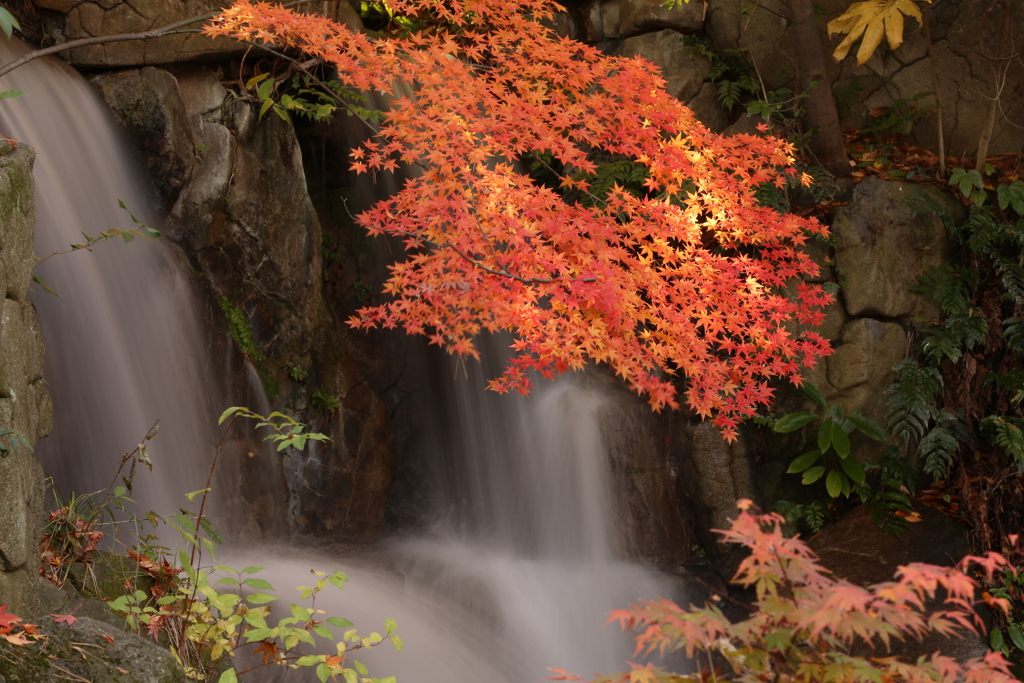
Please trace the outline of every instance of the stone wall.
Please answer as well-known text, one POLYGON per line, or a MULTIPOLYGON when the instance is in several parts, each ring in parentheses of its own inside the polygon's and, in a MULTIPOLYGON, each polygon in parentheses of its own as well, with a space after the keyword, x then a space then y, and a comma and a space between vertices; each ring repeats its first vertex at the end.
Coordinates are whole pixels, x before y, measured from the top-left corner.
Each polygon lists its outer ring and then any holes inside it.
POLYGON ((11 613, 28 616, 38 614, 36 587, 39 564, 39 541, 42 535, 43 509, 43 471, 32 450, 32 445, 52 428, 52 404, 42 377, 44 350, 33 306, 27 297, 34 265, 34 216, 32 168, 35 153, 29 148, 14 149, 9 142, 0 141, 0 281, 4 294, 0 316, 0 429, 18 432, 0 436, 0 495, 0 604, 7 604, 11 613))

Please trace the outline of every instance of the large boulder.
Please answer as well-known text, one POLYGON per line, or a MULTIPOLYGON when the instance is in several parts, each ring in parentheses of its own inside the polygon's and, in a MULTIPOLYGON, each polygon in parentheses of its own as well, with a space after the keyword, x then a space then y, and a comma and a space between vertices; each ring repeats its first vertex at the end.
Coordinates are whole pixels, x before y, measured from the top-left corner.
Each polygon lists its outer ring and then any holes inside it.
POLYGON ((685 102, 698 95, 704 86, 704 82, 710 73, 711 65, 707 58, 686 50, 683 40, 683 34, 675 30, 668 29, 651 33, 647 33, 624 40, 616 53, 627 57, 639 56, 652 62, 659 68, 669 94, 685 102))
POLYGON ((917 212, 911 205, 912 193, 922 193, 957 217, 964 211, 950 195, 937 188, 869 178, 858 184, 848 205, 835 210, 832 229, 836 242, 835 265, 841 275, 841 296, 849 315, 903 320, 909 322, 916 318, 936 316, 937 311, 928 298, 908 290, 919 283, 917 278, 930 267, 943 263, 949 255, 949 243, 946 228, 938 216, 932 211, 917 212))
MULTIPOLYGON (((190 30, 201 28, 210 13, 216 12, 231 4, 226 0, 32 0, 37 7, 51 11, 46 28, 47 34, 58 37, 58 42, 152 31, 192 19, 192 23, 180 27, 186 31, 156 38, 87 45, 71 49, 67 55, 72 64, 83 67, 117 67, 166 64, 197 60, 223 59, 239 56, 251 47, 228 38, 212 39, 190 30)), ((315 3, 317 9, 326 9, 328 16, 348 25, 362 27, 358 16, 349 2, 315 3)))
POLYGON ((620 520, 620 537, 625 539, 630 554, 661 566, 669 566, 688 559, 695 538, 682 496, 679 467, 671 447, 670 420, 654 413, 643 399, 625 390, 618 381, 606 376, 608 388, 603 394, 609 399, 601 413, 602 435, 610 459, 614 497, 620 520))
POLYGON ((4 296, 0 303, 0 427, 5 431, 0 440, 0 521, 0 604, 6 604, 15 615, 30 617, 39 612, 34 582, 39 569, 39 540, 42 536, 43 472, 31 446, 52 429, 52 405, 42 374, 45 351, 36 321, 34 308, 27 298, 33 267, 34 214, 32 169, 34 154, 30 148, 16 148, 5 142, 0 145, 0 259, 4 296))
MULTIPOLYGON (((383 524, 386 495, 395 466, 389 414, 381 400, 370 390, 357 363, 353 361, 346 335, 326 300, 322 289, 320 224, 306 189, 301 153, 292 126, 273 115, 260 119, 251 104, 229 96, 214 73, 201 67, 176 67, 173 72, 149 68, 99 77, 100 90, 121 121, 134 100, 117 97, 128 90, 102 86, 111 79, 158 87, 167 97, 146 96, 166 110, 151 119, 158 128, 151 133, 179 141, 165 149, 193 148, 194 166, 187 184, 181 189, 163 225, 165 234, 179 244, 210 287, 212 309, 221 301, 251 334, 251 343, 236 338, 247 357, 248 372, 264 385, 273 409, 289 414, 332 439, 326 444, 311 443, 302 453, 287 451, 264 474, 258 477, 243 454, 258 451, 258 444, 244 439, 235 445, 241 456, 226 458, 219 474, 229 481, 243 481, 243 490, 227 507, 242 510, 252 507, 256 527, 272 528, 271 510, 288 509, 292 531, 347 541, 371 541, 383 524), (266 478, 282 480, 288 500, 274 505, 276 485, 266 478), (244 497, 262 501, 256 506, 246 506, 244 497), (163 87, 171 79, 177 87, 163 87)), ((146 157, 151 172, 159 172, 166 160, 146 157)), ((225 318, 218 314, 213 319, 226 332, 225 318)), ((236 349, 231 356, 240 362, 241 356, 236 349)))

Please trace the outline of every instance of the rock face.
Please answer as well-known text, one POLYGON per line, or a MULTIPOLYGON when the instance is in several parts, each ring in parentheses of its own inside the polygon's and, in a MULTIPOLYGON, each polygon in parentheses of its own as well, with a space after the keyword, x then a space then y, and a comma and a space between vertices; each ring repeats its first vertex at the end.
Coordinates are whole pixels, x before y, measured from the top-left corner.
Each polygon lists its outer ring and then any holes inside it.
POLYGON ((918 186, 870 178, 857 185, 849 205, 836 210, 832 228, 836 241, 836 267, 842 270, 842 295, 846 310, 852 316, 866 316, 909 320, 915 317, 935 317, 937 312, 926 298, 908 290, 918 284, 917 277, 930 267, 945 262, 950 252, 945 226, 933 212, 916 213, 908 203, 912 192, 924 192, 948 211, 961 216, 963 211, 948 195, 935 188, 922 189, 918 186))
MULTIPOLYGON (((946 153, 951 156, 975 156, 991 92, 992 64, 978 46, 994 46, 998 20, 986 14, 987 0, 965 0, 954 3, 939 3, 932 11, 933 52, 943 111, 946 153)), ((850 4, 848 0, 822 0, 818 25, 833 87, 857 104, 843 123, 844 128, 861 128, 868 120, 867 112, 877 107, 886 107, 901 99, 906 101, 933 91, 926 39, 916 22, 906 23, 903 46, 893 52, 881 46, 867 63, 858 67, 852 55, 839 64, 829 56, 842 37, 829 38, 825 31, 827 22, 839 16, 850 4)), ((746 0, 725 0, 708 4, 707 33, 716 49, 747 48, 770 90, 791 83, 799 67, 794 56, 788 6, 783 0, 767 0, 752 7, 746 0)), ((1024 68, 1008 68, 989 154, 1020 152, 1024 143, 1024 132, 1014 114, 1024 109, 1024 68)), ((915 135, 921 144, 936 150, 935 117, 927 116, 915 127, 915 135)), ((1024 5, 1014 7, 1013 26, 1024 23, 1024 5)), ((934 107, 934 98, 927 94, 916 103, 934 107)))
POLYGON ((370 541, 380 528, 394 463, 389 417, 383 404, 369 388, 357 364, 351 358, 344 333, 324 297, 321 285, 321 234, 318 219, 307 194, 299 148, 292 127, 273 115, 259 120, 251 106, 228 95, 213 72, 200 68, 167 71, 150 67, 100 76, 96 83, 119 120, 126 121, 134 102, 141 100, 160 108, 160 113, 141 120, 151 122, 153 130, 132 131, 135 139, 161 139, 165 154, 146 155, 147 164, 158 184, 176 150, 192 151, 191 173, 170 176, 184 180, 179 191, 163 186, 160 195, 175 199, 164 227, 165 234, 182 246, 196 269, 206 276, 214 301, 224 300, 251 330, 253 348, 242 348, 259 374, 275 409, 293 416, 333 439, 329 444, 286 455, 280 465, 289 491, 288 507, 293 531, 351 541, 370 541))
POLYGON ((624 40, 617 53, 623 56, 640 56, 654 63, 661 71, 662 76, 666 81, 666 89, 672 95, 684 101, 688 101, 700 92, 710 72, 711 65, 707 58, 686 52, 681 35, 677 30, 667 29, 652 33, 647 33, 624 40))
POLYGON ((32 305, 27 299, 34 263, 33 249, 34 227, 33 184, 31 173, 34 155, 31 149, 15 149, 3 142, 0 146, 0 258, 4 295, 0 317, 0 428, 17 432, 0 436, 0 444, 6 449, 0 455, 0 604, 8 604, 10 613, 29 616, 39 613, 35 585, 39 564, 38 540, 42 537, 43 471, 32 450, 32 445, 52 429, 52 405, 42 377, 44 349, 32 305))
POLYGON ((699 541, 705 550, 723 549, 710 530, 728 528, 730 520, 737 515, 736 501, 742 498, 755 499, 752 454, 743 436, 732 444, 725 442, 720 432, 710 421, 685 421, 674 432, 674 449, 680 464, 680 476, 699 541))
POLYGON ((602 435, 610 458, 614 495, 620 521, 620 537, 625 538, 629 555, 666 566, 686 560, 689 556, 694 537, 679 481, 680 468, 673 458, 668 420, 653 413, 643 399, 628 392, 614 380, 607 378, 610 387, 604 394, 611 399, 602 416, 602 435))

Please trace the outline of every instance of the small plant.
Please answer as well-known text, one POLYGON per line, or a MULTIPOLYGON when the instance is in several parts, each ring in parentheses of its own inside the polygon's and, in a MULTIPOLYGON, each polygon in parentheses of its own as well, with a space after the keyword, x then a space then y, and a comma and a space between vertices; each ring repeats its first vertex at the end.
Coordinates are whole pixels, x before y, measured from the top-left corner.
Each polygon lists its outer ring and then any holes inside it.
POLYGON ((328 412, 335 412, 340 406, 340 402, 338 398, 324 392, 319 389, 313 389, 311 396, 311 402, 313 406, 324 410, 328 412))
MULTIPOLYGON (((609 620, 635 632, 636 654, 682 652, 690 661, 692 673, 674 673, 656 665, 631 663, 629 672, 596 679, 606 683, 751 683, 755 682, 798 683, 826 681, 861 683, 925 681, 938 682, 1012 683, 1007 661, 1000 651, 960 663, 937 652, 911 661, 887 653, 891 640, 921 639, 930 634, 982 633, 985 625, 976 610, 975 595, 979 584, 965 572, 975 567, 987 576, 1007 569, 1007 561, 999 554, 966 558, 955 568, 918 564, 898 568, 894 580, 862 588, 834 577, 819 565, 804 541, 784 536, 782 515, 750 513, 751 501, 739 501, 741 513, 722 534, 726 542, 743 546, 749 551, 732 581, 757 593, 748 615, 734 622, 717 605, 717 595, 703 607, 682 608, 668 600, 650 601, 611 613, 609 620), (939 608, 927 612, 925 605, 939 602, 939 608)), ((985 595, 984 602, 999 613, 1010 608, 1007 598, 985 595)), ((565 671, 556 671, 558 680, 584 680, 565 671)))
MULTIPOLYGON (((958 167, 953 169, 948 180, 949 185, 958 189, 965 199, 978 207, 982 206, 987 200, 987 194, 982 174, 976 169, 967 169, 958 167)), ((991 166, 985 166, 986 176, 994 171, 991 166)))
POLYGON ((305 366, 298 362, 290 363, 286 365, 290 378, 297 382, 305 381, 309 374, 309 370, 305 366))
POLYGON ((256 350, 249 318, 242 309, 233 305, 225 295, 219 300, 219 306, 226 316, 229 328, 229 333, 241 352, 251 361, 258 365, 264 361, 265 357, 256 350))
POLYGON ((369 678, 367 667, 350 656, 353 651, 374 647, 387 640, 400 651, 404 646, 393 619, 385 620, 383 634, 374 632, 362 637, 348 620, 326 614, 315 606, 318 594, 331 587, 341 589, 348 578, 342 573, 312 572, 316 578, 311 586, 298 586, 300 601, 289 605, 288 617, 273 613, 269 604, 277 600, 272 584, 258 576, 262 566, 237 568, 213 563, 222 537, 203 514, 221 446, 238 418, 255 420, 256 427, 270 430, 265 439, 275 444, 278 452, 289 447, 304 448, 308 440, 327 441, 326 435, 305 432, 305 425, 276 411, 265 417, 242 406, 225 409, 218 423, 229 422, 212 461, 206 488, 185 495, 190 504, 200 500, 197 513, 184 509, 166 519, 150 518, 154 525, 164 522, 176 530, 181 541, 175 550, 148 544, 148 536, 127 552, 149 578, 145 585, 135 581, 127 592, 107 604, 123 616, 130 631, 150 636, 169 645, 191 681, 235 683, 241 674, 268 665, 313 669, 320 681, 337 678, 350 682, 394 683, 394 678, 369 678), (256 663, 240 672, 232 665, 232 657, 246 648, 256 656, 256 663), (332 653, 310 653, 304 646, 317 647, 317 638, 330 642, 332 653))
POLYGON ((826 489, 830 497, 835 498, 841 495, 849 497, 856 486, 864 484, 866 479, 864 467, 856 457, 851 457, 851 444, 849 435, 855 431, 859 431, 875 441, 884 441, 886 437, 884 430, 876 423, 857 412, 846 414, 839 404, 829 407, 820 391, 810 383, 806 383, 801 387, 808 396, 827 411, 822 417, 810 412, 790 413, 775 421, 770 428, 777 433, 794 432, 812 423, 819 422, 816 440, 817 447, 795 458, 790 464, 787 473, 802 474, 802 484, 811 485, 824 477, 826 489))
POLYGON ((79 563, 85 567, 86 577, 90 578, 98 594, 96 579, 91 566, 91 555, 107 532, 117 528, 119 514, 124 512, 127 505, 135 502, 129 497, 139 463, 152 471, 152 463, 147 445, 159 431, 158 424, 154 424, 138 446, 122 456, 114 477, 105 491, 85 495, 72 493, 65 498, 50 479, 49 483, 54 506, 49 514, 40 544, 41 562, 40 573, 59 587, 64 585, 74 564, 79 563))

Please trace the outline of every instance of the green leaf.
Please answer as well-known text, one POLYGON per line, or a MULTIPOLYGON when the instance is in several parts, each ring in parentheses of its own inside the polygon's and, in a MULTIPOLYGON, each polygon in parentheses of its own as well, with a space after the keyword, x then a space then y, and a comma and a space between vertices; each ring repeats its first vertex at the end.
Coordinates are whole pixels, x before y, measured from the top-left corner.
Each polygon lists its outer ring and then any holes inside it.
MULTIPOLYGON (((832 443, 832 436, 834 421, 830 418, 824 418, 820 427, 817 439, 818 449, 823 453, 828 450, 832 443)), ((840 428, 834 431, 842 431, 840 428)))
POLYGON ((238 680, 236 672, 234 668, 230 668, 222 673, 218 680, 218 683, 237 683, 238 680))
POLYGON ((785 433, 792 432, 817 419, 817 416, 811 413, 801 412, 787 414, 779 419, 772 430, 777 433, 785 433))
POLYGON ((265 568, 262 566, 249 566, 242 569, 241 572, 243 574, 252 574, 257 573, 263 570, 265 568))
POLYGON ((389 635, 393 633, 397 629, 397 625, 395 621, 390 618, 386 618, 385 623, 385 635, 389 635))
POLYGON ((264 81, 259 85, 256 95, 259 100, 268 100, 272 94, 275 84, 272 78, 264 81))
POLYGON ((251 89, 269 76, 269 73, 264 73, 255 76, 251 78, 246 82, 245 86, 246 90, 251 89))
POLYGON ((821 455, 821 452, 817 450, 812 450, 794 459, 787 470, 787 473, 797 473, 802 472, 812 466, 818 459, 821 455))
POLYGON ((256 577, 258 578, 248 578, 243 581, 244 584, 252 588, 259 590, 274 590, 273 586, 269 582, 264 579, 256 577))
POLYGON ((1010 623, 1007 628, 1007 632, 1017 649, 1024 651, 1024 630, 1020 624, 1016 623, 1010 623))
POLYGON ((53 289, 40 277, 36 275, 33 275, 32 280, 43 288, 44 291, 55 296, 59 299, 61 298, 57 292, 53 289))
POLYGON ((826 489, 829 495, 834 498, 838 497, 843 491, 843 485, 842 481, 845 476, 837 470, 833 469, 830 470, 826 479, 826 489))
POLYGON ((802 391, 815 402, 824 408, 828 407, 827 402, 819 389, 813 384, 809 382, 804 382, 801 386, 802 391))
POLYGON ((391 642, 395 649, 401 652, 404 648, 404 641, 400 636, 396 635, 392 635, 388 638, 390 638, 391 642))
POLYGON ((9 11, 3 7, 0 7, 0 28, 5 34, 8 39, 10 39, 14 29, 21 30, 19 23, 9 11))
POLYGON ((325 626, 319 624, 313 627, 313 632, 322 637, 333 641, 334 637, 331 631, 325 626))
POLYGON ((990 634, 990 645, 993 650, 1004 651, 1007 649, 1005 645, 1003 635, 1001 629, 994 627, 990 634))
POLYGON ((846 416, 845 418, 850 422, 862 433, 874 440, 879 441, 886 441, 886 435, 885 430, 876 422, 862 415, 858 412, 846 416))
POLYGON ((258 605, 269 603, 277 599, 277 597, 275 596, 263 593, 255 593, 245 597, 247 602, 258 605))
POLYGON ((862 463, 853 457, 848 457, 841 460, 841 465, 844 471, 852 481, 858 484, 862 484, 865 480, 866 476, 862 463))
POLYGON ((318 663, 323 661, 323 655, 308 655, 301 657, 295 661, 295 665, 300 666, 311 666, 318 663))
POLYGON ((369 671, 365 665, 358 661, 352 660, 353 665, 358 673, 364 676, 368 675, 369 671))
POLYGON ((222 413, 218 420, 218 424, 221 424, 228 418, 240 411, 245 411, 246 409, 240 406, 235 406, 227 409, 222 413))
POLYGON ((208 518, 204 517, 200 517, 200 525, 209 538, 214 542, 219 545, 223 543, 222 537, 219 532, 208 518))
POLYGON ((845 431, 841 428, 834 428, 832 431, 832 445, 841 458, 845 460, 850 453, 851 447, 849 437, 845 431))
POLYGON ((326 623, 330 624, 339 628, 348 628, 354 626, 353 622, 349 621, 349 620, 336 617, 331 617, 326 619, 326 623))
POLYGON ((0 99, 14 98, 24 96, 24 94, 21 90, 11 89, 13 90, 0 91, 0 99))
POLYGON ((331 667, 324 662, 322 662, 317 666, 316 673, 321 683, 325 683, 330 676, 331 672, 331 667))
POLYGON ((200 494, 206 494, 211 490, 208 488, 199 490, 184 494, 185 496, 190 502, 194 502, 195 497, 200 494))
POLYGON ((268 110, 272 107, 274 103, 272 99, 264 99, 259 111, 259 118, 262 119, 266 112, 268 110))
POLYGON ((812 484, 823 476, 827 468, 823 466, 816 466, 805 471, 802 478, 802 484, 807 485, 812 484))

